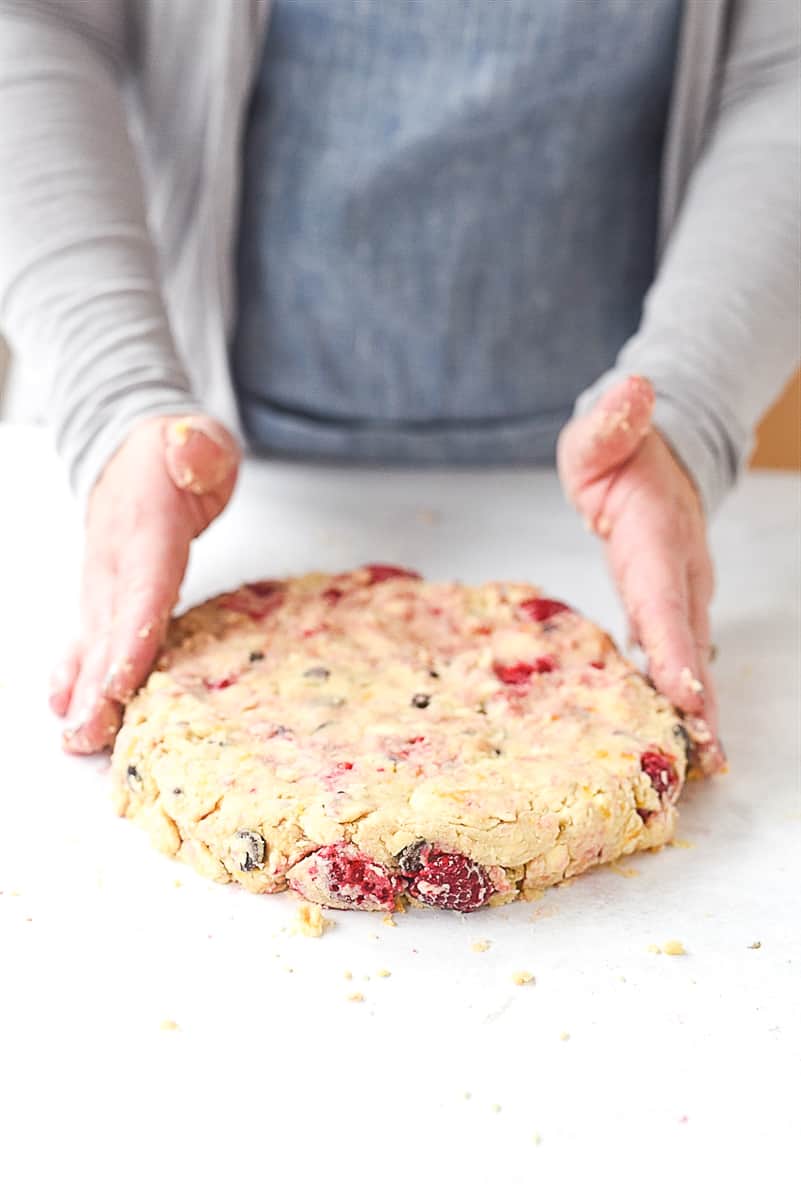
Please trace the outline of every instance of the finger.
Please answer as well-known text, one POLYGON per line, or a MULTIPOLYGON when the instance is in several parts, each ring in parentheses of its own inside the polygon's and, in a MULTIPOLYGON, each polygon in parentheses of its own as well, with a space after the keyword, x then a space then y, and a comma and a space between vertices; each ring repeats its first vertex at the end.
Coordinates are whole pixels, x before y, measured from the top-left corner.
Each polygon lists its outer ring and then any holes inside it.
POLYGON ((72 690, 69 707, 69 724, 63 734, 63 744, 66 749, 79 753, 87 753, 100 748, 106 741, 97 742, 102 732, 106 739, 106 727, 112 723, 113 716, 107 709, 108 701, 102 696, 102 681, 106 672, 109 653, 109 635, 113 620, 114 604, 114 573, 112 561, 94 549, 94 540, 90 537, 82 583, 82 609, 83 627, 81 641, 80 667, 72 690))
POLYGON ((637 376, 631 376, 608 390, 592 410, 584 416, 573 419, 565 428, 560 439, 558 452, 560 469, 572 500, 581 489, 626 462, 636 450, 649 430, 654 401, 654 391, 649 381, 637 376))
POLYGON ((76 641, 71 645, 63 659, 59 662, 51 673, 49 687, 49 703, 52 710, 58 717, 64 717, 68 711, 75 682, 80 668, 81 656, 80 643, 76 641))
POLYGON ((92 753, 112 744, 114 735, 119 727, 119 706, 106 699, 102 694, 102 682, 106 672, 109 652, 109 637, 107 633, 100 632, 95 634, 83 658, 70 709, 70 724, 65 728, 62 741, 65 749, 74 753, 92 753))
POLYGON ((632 624, 648 658, 649 673, 655 685, 678 707, 687 712, 699 714, 703 707, 703 684, 700 678, 700 661, 694 633, 690 621, 690 605, 686 571, 683 561, 650 546, 642 546, 636 558, 632 557, 617 574, 622 596, 632 624))
POLYGON ((711 633, 709 615, 709 605, 713 588, 712 569, 707 560, 697 568, 690 572, 688 582, 690 601, 690 620, 699 656, 699 678, 703 688, 703 703, 702 714, 706 721, 714 738, 717 739, 718 729, 718 715, 716 694, 710 670, 711 652, 711 633))
POLYGON ((104 694, 109 698, 126 703, 145 679, 164 640, 167 624, 178 597, 181 582, 188 560, 189 537, 181 528, 169 525, 139 543, 132 542, 130 562, 134 565, 134 577, 129 586, 125 587, 125 574, 121 575, 121 595, 126 596, 118 606, 113 633, 113 654, 103 686, 104 694), (144 561, 148 563, 147 575, 142 576, 137 565, 144 561))
POLYGON ((170 421, 165 427, 165 461, 171 478, 177 487, 196 495, 204 495, 214 491, 237 469, 241 453, 233 437, 213 419, 202 416, 191 416, 170 421))

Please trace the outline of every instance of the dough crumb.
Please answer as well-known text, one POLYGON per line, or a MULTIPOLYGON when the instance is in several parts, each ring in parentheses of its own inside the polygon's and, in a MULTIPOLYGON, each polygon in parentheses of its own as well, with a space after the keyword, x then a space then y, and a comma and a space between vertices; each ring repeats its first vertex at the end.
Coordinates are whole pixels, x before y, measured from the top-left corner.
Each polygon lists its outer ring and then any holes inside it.
POLYGON ((471 947, 472 952, 483 953, 490 949, 491 943, 489 940, 480 940, 473 943, 471 947))
POLYGON ((524 986, 534 981, 534 977, 533 974, 527 971, 519 971, 512 975, 512 979, 513 983, 518 986, 524 986))
POLYGON ((379 968, 376 973, 378 977, 383 978, 387 978, 391 976, 391 971, 385 968, 379 968))
POLYGON ((540 1145, 542 1141, 542 1138, 540 1134, 535 1132, 532 1136, 532 1140, 535 1145, 540 1145))
POLYGON ((691 670, 686 666, 681 669, 680 676, 681 680, 689 690, 698 695, 702 694, 704 690, 702 682, 693 676, 691 670))
POLYGON ((396 923, 392 915, 393 914, 387 914, 383 917, 382 922, 383 924, 390 927, 397 927, 396 923))
POLYGON ((363 993, 358 991, 356 991, 349 994, 347 998, 349 1002, 354 1002, 359 1003, 364 1001, 365 997, 363 993))
POLYGON ((472 1093, 469 1091, 465 1091, 463 1094, 463 1098, 466 1100, 470 1100, 472 1097, 472 1093))
POLYGON ((638 876, 640 873, 638 869, 633 867, 624 867, 614 862, 609 864, 609 869, 614 873, 625 878, 632 878, 638 876))
POLYGON ((654 944, 650 944, 647 948, 648 952, 656 954, 660 954, 662 953, 661 949, 658 945, 654 944))
POLYGON ((349 970, 345 970, 344 973, 344 978, 349 981, 353 979, 353 975, 351 971, 349 970))
POLYGON ((500 1104, 495 1103, 491 1105, 491 1111, 494 1113, 501 1113, 502 1109, 500 1104))
POLYGON ((170 428, 170 439, 175 446, 182 446, 187 442, 191 427, 189 421, 185 419, 174 420, 170 428))
POLYGON ((663 948, 664 953, 671 956, 681 956, 686 954, 686 951, 681 941, 673 939, 664 943, 663 948))
POLYGON ((693 848, 694 843, 686 839, 680 838, 673 838, 669 844, 674 847, 686 849, 693 848))
POLYGON ((160 1023, 160 1029, 164 1031, 177 1031, 179 1028, 178 1024, 172 1019, 163 1019, 160 1023))
POLYGON ((322 936, 329 927, 333 926, 334 922, 324 917, 321 906, 313 903, 301 903, 298 908, 293 931, 307 937, 318 938, 322 936))
POLYGON ((760 949, 762 945, 761 941, 756 941, 750 944, 747 948, 756 950, 760 949))
POLYGON ((183 881, 180 879, 174 879, 173 881, 173 885, 175 888, 179 888, 183 886, 183 881))
POLYGON ((561 1041, 566 1041, 570 1040, 570 1036, 571 1036, 569 1032, 564 1031, 559 1034, 561 1041))

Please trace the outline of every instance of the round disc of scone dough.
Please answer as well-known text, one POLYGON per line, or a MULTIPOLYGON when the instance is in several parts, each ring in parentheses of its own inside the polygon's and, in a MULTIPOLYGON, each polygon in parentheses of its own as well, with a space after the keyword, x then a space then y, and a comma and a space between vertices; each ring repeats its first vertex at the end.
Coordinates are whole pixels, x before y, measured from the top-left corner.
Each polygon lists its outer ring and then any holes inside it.
POLYGON ((220 882, 235 880, 254 893, 291 887, 313 902, 346 909, 391 910, 403 900, 464 911, 518 897, 527 898, 594 865, 669 841, 674 831, 677 800, 685 779, 690 741, 676 711, 616 649, 608 635, 574 610, 522 583, 491 583, 481 586, 428 582, 401 568, 372 565, 348 573, 256 582, 211 600, 174 620, 156 669, 127 708, 112 760, 117 811, 147 827, 156 846, 220 882))

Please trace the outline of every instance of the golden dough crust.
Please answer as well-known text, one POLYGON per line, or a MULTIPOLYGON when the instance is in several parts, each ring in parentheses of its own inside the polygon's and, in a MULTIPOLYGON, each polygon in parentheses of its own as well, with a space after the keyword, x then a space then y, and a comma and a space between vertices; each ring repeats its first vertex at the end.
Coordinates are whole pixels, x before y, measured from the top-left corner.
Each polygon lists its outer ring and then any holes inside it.
POLYGON ((113 754, 114 797, 118 811, 147 828, 155 845, 221 883, 234 879, 253 892, 272 892, 293 884, 309 901, 341 907, 392 908, 394 895, 453 908, 446 894, 400 873, 398 856, 409 846, 434 848, 449 871, 462 855, 483 872, 482 904, 529 896, 596 864, 667 842, 675 830, 676 802, 687 772, 687 735, 675 710, 618 652, 608 635, 577 613, 543 598, 528 584, 492 583, 477 587, 429 582, 391 568, 367 567, 336 576, 318 574, 252 584, 209 601, 173 621, 166 646, 148 681, 128 706, 113 754), (373 863, 395 892, 338 886, 320 849, 345 844, 348 862, 373 863))

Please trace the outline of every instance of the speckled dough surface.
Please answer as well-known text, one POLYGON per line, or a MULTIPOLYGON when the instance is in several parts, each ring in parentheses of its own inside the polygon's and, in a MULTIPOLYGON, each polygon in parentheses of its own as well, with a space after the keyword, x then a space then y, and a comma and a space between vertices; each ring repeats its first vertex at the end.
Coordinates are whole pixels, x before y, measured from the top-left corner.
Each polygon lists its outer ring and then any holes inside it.
POLYGON ((340 908, 392 909, 400 899, 464 911, 537 892, 591 866, 671 839, 677 800, 687 772, 688 735, 674 708, 619 654, 608 636, 582 616, 525 584, 493 583, 478 587, 426 582, 398 568, 370 566, 337 576, 317 575, 251 584, 195 608, 172 623, 166 648, 145 686, 128 706, 112 759, 117 810, 147 828, 156 846, 222 883, 233 879, 255 893, 293 887, 312 902, 340 908))

